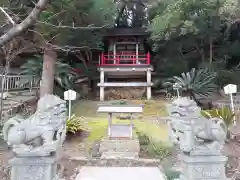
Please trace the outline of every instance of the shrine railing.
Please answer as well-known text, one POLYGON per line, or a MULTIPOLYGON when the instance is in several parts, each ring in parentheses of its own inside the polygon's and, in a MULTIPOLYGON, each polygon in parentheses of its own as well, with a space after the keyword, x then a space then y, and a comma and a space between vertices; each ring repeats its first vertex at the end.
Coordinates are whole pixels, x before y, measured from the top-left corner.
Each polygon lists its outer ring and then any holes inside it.
POLYGON ((102 66, 132 66, 150 65, 150 53, 144 54, 140 54, 136 55, 136 53, 131 53, 126 52, 122 53, 118 53, 114 55, 113 53, 104 54, 104 53, 101 54, 100 61, 99 65, 102 66))
POLYGON ((30 91, 34 88, 38 87, 38 82, 36 77, 35 76, 19 75, 7 75, 5 78, 5 82, 3 83, 4 76, 1 73, 0 76, 0 91, 3 88, 4 91, 9 92, 7 91, 18 90, 29 89, 30 91))

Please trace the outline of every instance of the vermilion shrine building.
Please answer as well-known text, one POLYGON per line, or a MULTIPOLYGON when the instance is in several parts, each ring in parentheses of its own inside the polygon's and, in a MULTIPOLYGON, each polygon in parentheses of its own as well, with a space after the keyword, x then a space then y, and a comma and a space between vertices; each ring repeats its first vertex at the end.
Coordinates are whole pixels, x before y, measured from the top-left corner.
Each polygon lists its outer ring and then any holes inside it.
POLYGON ((104 37, 104 41, 105 47, 107 47, 100 57, 98 70, 100 71, 100 83, 97 84, 100 88, 100 101, 104 101, 104 89, 107 87, 142 87, 147 89, 147 99, 151 99, 151 88, 152 84, 151 79, 151 73, 153 69, 151 65, 150 54, 145 42, 149 34, 142 28, 116 28, 114 29, 109 29, 104 37), (142 82, 130 82, 128 81, 136 77, 142 80, 142 82), (115 79, 115 81, 108 82, 105 80, 111 78, 115 79), (123 82, 118 82, 120 78, 123 82))

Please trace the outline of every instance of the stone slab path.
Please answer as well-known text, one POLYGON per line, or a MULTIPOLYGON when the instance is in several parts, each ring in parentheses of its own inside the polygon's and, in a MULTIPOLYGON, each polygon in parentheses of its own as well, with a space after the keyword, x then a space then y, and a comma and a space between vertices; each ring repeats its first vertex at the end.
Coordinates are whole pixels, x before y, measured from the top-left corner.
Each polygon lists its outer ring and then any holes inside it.
POLYGON ((80 170, 78 175, 75 180, 114 180, 144 180, 148 179, 153 180, 165 180, 165 178, 161 171, 160 171, 158 167, 82 167, 80 170))

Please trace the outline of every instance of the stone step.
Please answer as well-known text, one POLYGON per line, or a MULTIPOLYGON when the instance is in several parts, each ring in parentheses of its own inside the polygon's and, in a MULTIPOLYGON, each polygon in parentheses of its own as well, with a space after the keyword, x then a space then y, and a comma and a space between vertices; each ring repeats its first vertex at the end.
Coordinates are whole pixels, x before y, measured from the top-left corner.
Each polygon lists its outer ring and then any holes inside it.
POLYGON ((138 153, 139 152, 119 152, 109 151, 107 152, 103 152, 101 158, 102 159, 134 159, 139 158, 138 153))
POLYGON ((98 83, 98 86, 101 87, 149 87, 153 86, 153 83, 139 82, 129 82, 121 83, 115 82, 117 83, 111 82, 106 82, 104 83, 98 83))
POLYGON ((107 167, 113 166, 120 167, 139 167, 143 166, 156 167, 160 167, 161 161, 158 159, 152 159, 134 158, 136 159, 130 158, 121 158, 123 159, 117 158, 112 159, 108 158, 105 159, 89 158, 81 156, 76 156, 78 157, 71 157, 67 159, 72 160, 75 162, 77 162, 80 167, 84 166, 88 166, 107 167))
POLYGON ((140 151, 139 142, 137 139, 126 140, 120 139, 112 140, 114 139, 108 139, 106 138, 101 141, 99 151, 100 153, 107 152, 138 152, 140 151))

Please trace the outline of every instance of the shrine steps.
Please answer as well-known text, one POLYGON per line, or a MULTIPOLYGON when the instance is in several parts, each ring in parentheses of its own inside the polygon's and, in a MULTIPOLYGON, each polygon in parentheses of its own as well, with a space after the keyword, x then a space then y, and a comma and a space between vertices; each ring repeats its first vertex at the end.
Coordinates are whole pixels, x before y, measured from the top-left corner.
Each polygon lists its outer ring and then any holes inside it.
POLYGON ((76 156, 78 157, 72 157, 68 158, 69 160, 74 161, 81 167, 84 166, 88 166, 107 167, 111 166, 120 167, 139 167, 143 166, 154 167, 161 166, 160 163, 162 162, 158 159, 153 159, 135 158, 136 159, 130 158, 108 158, 105 159, 101 158, 102 159, 94 158, 88 158, 80 156, 76 156))
POLYGON ((101 142, 100 144, 99 151, 101 154, 101 158, 106 159, 122 159, 126 158, 130 159, 134 159, 139 157, 138 155, 140 150, 139 141, 136 139, 114 139, 104 138, 101 142))
POLYGON ((109 151, 107 152, 103 152, 101 158, 102 159, 135 159, 139 158, 138 153, 139 152, 119 152, 113 151, 109 151))

